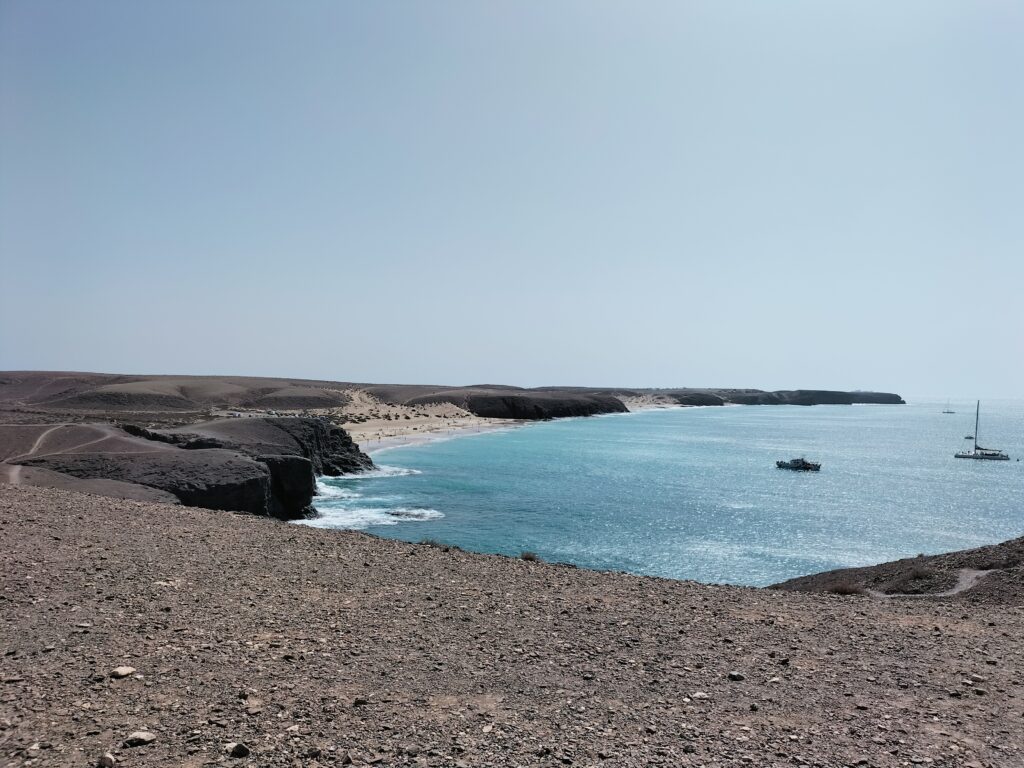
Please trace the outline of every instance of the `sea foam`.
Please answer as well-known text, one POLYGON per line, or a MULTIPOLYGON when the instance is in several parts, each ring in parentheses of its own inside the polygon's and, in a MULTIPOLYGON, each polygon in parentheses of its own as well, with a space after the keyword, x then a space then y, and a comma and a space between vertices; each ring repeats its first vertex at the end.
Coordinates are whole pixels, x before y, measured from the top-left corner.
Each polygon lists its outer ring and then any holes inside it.
POLYGON ((324 528, 359 530, 382 525, 390 526, 405 522, 427 521, 443 518, 444 514, 438 510, 426 508, 392 507, 352 507, 328 507, 319 509, 319 517, 311 520, 296 521, 300 524, 324 528))

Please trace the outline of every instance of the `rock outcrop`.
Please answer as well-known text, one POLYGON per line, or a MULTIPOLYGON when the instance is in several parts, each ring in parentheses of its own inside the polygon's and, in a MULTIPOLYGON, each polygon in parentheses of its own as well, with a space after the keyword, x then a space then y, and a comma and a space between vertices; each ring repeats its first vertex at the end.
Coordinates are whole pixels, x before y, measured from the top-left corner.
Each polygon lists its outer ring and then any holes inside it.
POLYGON ((243 512, 289 520, 312 516, 316 474, 339 475, 368 470, 374 465, 343 430, 323 420, 307 418, 250 418, 218 420, 170 430, 154 430, 128 425, 121 429, 108 425, 58 425, 54 427, 0 427, 0 443, 10 444, 0 454, 7 462, 5 476, 13 476, 20 483, 85 490, 111 496, 159 501, 179 501, 186 505, 243 512))
POLYGON ((898 394, 889 393, 832 391, 828 390, 787 390, 768 392, 748 391, 731 391, 724 395, 728 402, 740 404, 765 405, 804 405, 802 406, 837 404, 842 405, 863 403, 880 404, 906 404, 898 394))
POLYGON ((20 462, 23 466, 36 467, 83 479, 104 479, 152 487, 171 494, 186 505, 212 509, 237 511, 260 515, 272 515, 274 510, 271 500, 271 473, 267 465, 236 453, 219 450, 169 450, 143 453, 65 453, 26 459, 20 462))
POLYGON ((564 392, 498 391, 491 392, 468 390, 452 390, 415 398, 406 402, 410 405, 446 402, 459 406, 480 417, 525 420, 542 420, 565 417, 591 416, 601 414, 627 412, 627 408, 619 398, 609 395, 564 392))
POLYGON ((898 598, 907 596, 924 597, 928 596, 951 597, 980 602, 1020 605, 1024 594, 1024 536, 993 545, 932 555, 919 555, 876 565, 839 569, 798 577, 773 585, 773 589, 798 592, 815 592, 847 595, 868 594, 898 598))
POLYGON ((683 393, 674 393, 670 396, 680 405, 689 406, 720 406, 725 404, 725 399, 718 395, 706 392, 687 392, 683 393))
POLYGON ((236 452, 265 465, 270 473, 268 514, 285 519, 303 518, 314 514, 311 504, 315 491, 315 475, 336 476, 364 471, 373 468, 372 460, 360 450, 345 431, 322 419, 291 417, 253 418, 221 419, 168 430, 152 430, 130 425, 125 427, 131 434, 177 446, 188 451, 218 449, 236 452))
POLYGON ((172 429, 154 430, 128 425, 124 428, 132 434, 189 449, 218 448, 232 450, 254 458, 277 455, 303 457, 309 461, 315 474, 334 476, 364 471, 373 467, 372 460, 361 451, 344 430, 323 419, 296 417, 278 417, 274 418, 239 418, 214 420, 172 429))

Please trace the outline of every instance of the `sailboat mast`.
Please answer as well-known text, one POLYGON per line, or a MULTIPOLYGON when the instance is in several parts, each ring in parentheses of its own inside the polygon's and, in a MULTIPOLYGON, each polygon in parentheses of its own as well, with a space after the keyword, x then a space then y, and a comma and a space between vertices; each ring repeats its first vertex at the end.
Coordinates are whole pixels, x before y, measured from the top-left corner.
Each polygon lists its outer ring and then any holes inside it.
POLYGON ((978 400, 976 407, 976 423, 974 433, 974 449, 976 453, 978 449, 978 437, 977 439, 979 421, 980 411, 980 400, 978 400))

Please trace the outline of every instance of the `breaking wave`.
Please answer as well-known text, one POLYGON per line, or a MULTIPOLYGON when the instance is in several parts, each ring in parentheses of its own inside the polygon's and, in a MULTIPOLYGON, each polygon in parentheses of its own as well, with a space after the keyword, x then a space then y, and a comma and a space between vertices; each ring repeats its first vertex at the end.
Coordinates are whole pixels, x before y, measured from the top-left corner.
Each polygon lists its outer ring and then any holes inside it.
POLYGON ((395 525, 405 522, 426 521, 439 519, 444 517, 443 513, 435 509, 399 507, 390 508, 384 507, 334 507, 318 508, 320 516, 316 519, 297 521, 301 524, 324 528, 360 530, 374 526, 387 525, 395 525))

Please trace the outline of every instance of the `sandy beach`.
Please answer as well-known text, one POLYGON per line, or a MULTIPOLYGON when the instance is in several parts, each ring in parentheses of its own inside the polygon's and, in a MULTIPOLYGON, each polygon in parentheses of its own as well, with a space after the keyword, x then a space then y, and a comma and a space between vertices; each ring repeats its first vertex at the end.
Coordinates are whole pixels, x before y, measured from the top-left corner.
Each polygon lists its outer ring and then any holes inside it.
POLYGON ((427 404, 412 406, 384 402, 363 389, 345 390, 349 400, 343 407, 326 411, 333 420, 340 423, 365 452, 375 452, 404 445, 425 443, 435 440, 521 426, 522 422, 506 419, 496 419, 477 416, 462 408, 447 403, 427 404))

